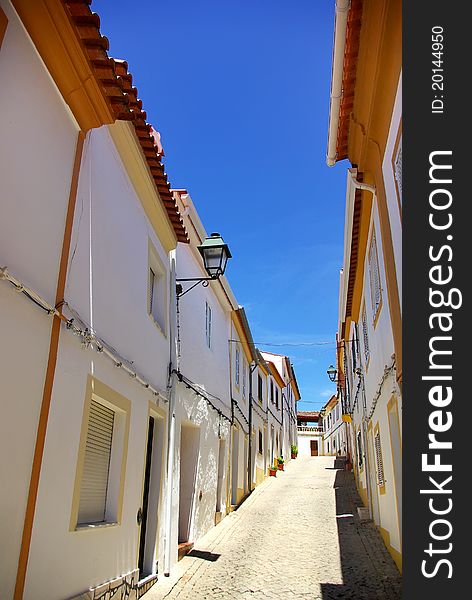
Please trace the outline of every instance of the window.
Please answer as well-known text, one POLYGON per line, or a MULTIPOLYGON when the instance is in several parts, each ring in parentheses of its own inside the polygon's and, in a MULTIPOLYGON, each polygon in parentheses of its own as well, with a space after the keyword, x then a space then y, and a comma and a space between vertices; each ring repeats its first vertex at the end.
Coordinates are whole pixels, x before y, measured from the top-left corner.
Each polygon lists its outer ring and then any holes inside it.
POLYGON ((240 352, 239 348, 236 348, 235 357, 235 382, 238 387, 239 387, 240 381, 240 352))
POLYGON ((363 464, 363 455, 362 446, 361 431, 359 430, 357 434, 357 446, 358 460, 358 464, 359 468, 362 468, 363 464))
POLYGON ((367 322, 366 309, 365 304, 362 313, 362 328, 363 334, 364 356, 366 364, 369 360, 370 354, 368 334, 368 326, 367 322))
POLYGON ((78 519, 78 524, 105 522, 106 504, 114 423, 114 411, 93 400, 91 402, 89 420, 86 440, 85 455, 80 497, 78 519))
POLYGON ((261 431, 262 430, 259 430, 258 435, 258 451, 261 455, 263 452, 263 435, 261 431))
POLYGON ((399 200, 402 205, 402 138, 400 137, 396 154, 394 160, 394 176, 397 187, 399 200))
POLYGON ((122 396, 90 375, 87 382, 87 390, 83 416, 78 458, 73 497, 70 527, 71 531, 89 526, 94 526, 116 524, 120 522, 123 497, 129 425, 130 403, 128 399, 122 396))
POLYGON ((211 348, 212 321, 212 311, 210 306, 207 301, 205 307, 205 328, 206 344, 208 348, 211 348))
POLYGON ((375 232, 373 229, 368 257, 369 269, 370 285, 373 319, 375 320, 381 305, 381 290, 380 273, 375 232))
POLYGON ((148 289, 148 312, 163 334, 165 335, 166 331, 167 309, 167 296, 166 273, 164 268, 157 254, 157 252, 150 244, 149 249, 148 289))
POLYGON ((271 404, 274 404, 274 387, 272 379, 270 382, 270 398, 271 404))
POLYGON ((246 362, 245 358, 243 358, 242 377, 242 392, 243 398, 246 398, 246 371, 247 369, 246 362))
POLYGON ((263 382, 262 378, 260 374, 258 374, 258 399, 261 405, 263 402, 263 382))
POLYGON ((380 436, 380 434, 378 430, 374 439, 374 445, 376 458, 377 468, 377 482, 380 487, 385 485, 384 469, 383 464, 380 436))
POLYGON ((279 409, 279 390, 276 386, 275 393, 275 402, 277 410, 279 409))

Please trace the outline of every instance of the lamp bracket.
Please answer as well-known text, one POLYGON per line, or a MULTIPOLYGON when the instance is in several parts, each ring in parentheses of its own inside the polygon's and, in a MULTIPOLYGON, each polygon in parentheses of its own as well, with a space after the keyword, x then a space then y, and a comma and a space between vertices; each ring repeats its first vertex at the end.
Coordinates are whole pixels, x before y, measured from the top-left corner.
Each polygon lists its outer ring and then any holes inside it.
POLYGON ((176 281, 177 285, 176 286, 176 291, 177 297, 181 297, 196 287, 201 283, 203 287, 209 287, 209 281, 218 279, 218 276, 215 277, 197 278, 177 278, 176 281), (196 282, 184 291, 182 286, 179 282, 196 282))

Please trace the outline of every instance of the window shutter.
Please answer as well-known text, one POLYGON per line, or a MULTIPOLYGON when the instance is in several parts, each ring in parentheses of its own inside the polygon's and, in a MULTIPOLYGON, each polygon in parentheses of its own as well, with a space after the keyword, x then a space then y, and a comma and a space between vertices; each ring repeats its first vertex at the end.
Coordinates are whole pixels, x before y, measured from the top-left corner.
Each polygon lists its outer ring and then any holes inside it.
POLYGON ((105 517, 107 492, 114 421, 114 412, 96 401, 92 400, 91 402, 87 436, 78 515, 78 524, 105 522, 105 517))
POLYGON ((380 437, 379 431, 375 436, 374 442, 375 450, 377 465, 377 477, 378 485, 381 486, 385 485, 384 470, 382 456, 380 437))

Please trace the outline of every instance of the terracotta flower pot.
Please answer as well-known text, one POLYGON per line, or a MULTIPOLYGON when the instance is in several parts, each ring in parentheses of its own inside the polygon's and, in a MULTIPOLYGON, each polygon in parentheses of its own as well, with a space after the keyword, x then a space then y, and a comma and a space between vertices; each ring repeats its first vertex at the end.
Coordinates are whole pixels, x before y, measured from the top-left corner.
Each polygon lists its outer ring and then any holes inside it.
POLYGON ((283 472, 284 468, 284 464, 282 463, 278 463, 278 470, 282 470, 283 472))
POLYGON ((269 476, 271 476, 276 477, 277 469, 273 468, 269 468, 269 476))
POLYGON ((291 453, 291 459, 295 459, 297 458, 297 454, 295 453, 291 453))

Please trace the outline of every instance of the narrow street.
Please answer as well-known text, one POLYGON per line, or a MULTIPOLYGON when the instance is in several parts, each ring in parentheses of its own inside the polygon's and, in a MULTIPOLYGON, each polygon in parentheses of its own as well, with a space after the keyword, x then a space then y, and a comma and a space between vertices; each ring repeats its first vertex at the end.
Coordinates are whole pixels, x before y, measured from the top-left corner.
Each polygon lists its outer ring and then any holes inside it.
POLYGON ((144 596, 145 600, 178 599, 282 599, 299 598, 329 600, 337 598, 363 600, 399 599, 401 595, 401 577, 372 521, 359 521, 356 508, 362 505, 356 490, 351 472, 334 469, 334 457, 300 457, 287 464, 285 472, 279 472, 276 478, 269 478, 234 512, 197 543, 192 553, 181 560, 169 579, 161 577, 158 583, 144 596))

